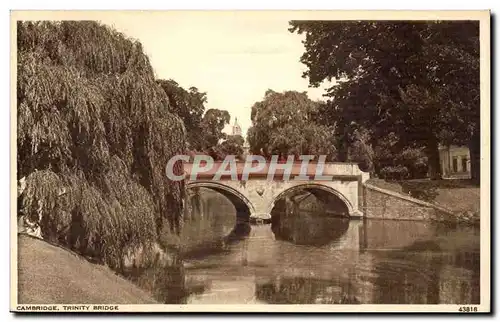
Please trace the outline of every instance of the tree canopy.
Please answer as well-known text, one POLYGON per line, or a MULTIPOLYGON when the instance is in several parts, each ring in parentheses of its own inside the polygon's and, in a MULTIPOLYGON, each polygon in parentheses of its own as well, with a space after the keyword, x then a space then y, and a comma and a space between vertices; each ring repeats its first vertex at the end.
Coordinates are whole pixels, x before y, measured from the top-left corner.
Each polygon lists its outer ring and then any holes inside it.
POLYGON ((19 211, 38 220, 41 211, 41 228, 44 238, 62 243, 85 254, 91 254, 114 267, 119 267, 124 254, 132 248, 146 246, 156 240, 165 219, 172 231, 178 231, 184 190, 182 182, 170 182, 163 172, 168 158, 185 151, 185 131, 182 120, 172 112, 167 95, 155 81, 153 70, 139 42, 131 40, 112 29, 92 21, 45 22, 18 22, 17 33, 18 170, 18 178, 26 177, 26 188, 23 193, 19 211))
POLYGON ((229 124, 230 118, 230 113, 224 110, 214 109, 205 110, 205 105, 207 102, 207 93, 201 92, 195 87, 191 87, 187 90, 181 87, 178 83, 173 80, 158 80, 158 82, 169 98, 169 111, 179 116, 183 121, 187 134, 187 148, 193 152, 201 152, 208 153, 217 159, 221 159, 227 154, 229 150, 236 152, 233 141, 221 145, 222 141, 226 139, 226 135, 223 131, 225 125, 229 124))
POLYGON ((252 126, 248 131, 247 135, 251 152, 255 154, 261 154, 267 157, 274 155, 281 155, 281 156, 306 154, 311 155, 326 155, 333 158, 335 152, 333 141, 334 126, 317 124, 319 108, 320 104, 309 99, 306 93, 301 93, 294 91, 287 91, 281 94, 268 89, 263 100, 254 104, 251 113, 252 126))
POLYGON ((207 102, 207 95, 205 92, 201 92, 195 87, 191 87, 187 90, 181 87, 178 83, 171 79, 169 80, 157 80, 157 83, 160 85, 167 95, 169 100, 169 111, 179 116, 182 120, 186 129, 187 135, 187 140, 188 148, 196 150, 202 149, 204 145, 203 138, 203 130, 201 124, 205 110, 205 105, 207 102))
POLYGON ((234 155, 238 159, 242 160, 244 153, 244 148, 245 139, 240 135, 228 135, 224 141, 218 145, 217 150, 218 154, 217 159, 222 160, 229 155, 234 155))
POLYGON ((210 109, 206 111, 206 112, 201 123, 201 127, 203 130, 203 134, 205 142, 205 149, 217 146, 221 140, 226 138, 227 135, 223 132, 225 125, 229 124, 230 119, 230 115, 228 111, 224 110, 214 109, 210 109))
POLYGON ((305 51, 300 60, 308 67, 303 76, 308 78, 311 86, 317 86, 326 80, 337 80, 337 84, 328 89, 325 95, 330 99, 322 113, 327 124, 337 124, 337 134, 340 138, 339 155, 341 159, 347 158, 347 146, 352 144, 352 133, 362 128, 369 131, 373 146, 389 135, 396 135, 399 150, 409 147, 423 147, 428 156, 432 177, 439 176, 438 144, 465 144, 470 146, 473 177, 478 177, 479 137, 479 23, 472 21, 424 21, 420 22, 380 21, 292 21, 290 31, 305 35, 305 51))

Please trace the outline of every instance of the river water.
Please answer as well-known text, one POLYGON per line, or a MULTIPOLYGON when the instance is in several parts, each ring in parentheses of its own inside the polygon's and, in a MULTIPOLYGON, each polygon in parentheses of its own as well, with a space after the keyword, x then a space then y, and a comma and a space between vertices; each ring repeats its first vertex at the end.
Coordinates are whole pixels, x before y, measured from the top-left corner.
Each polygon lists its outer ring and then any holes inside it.
POLYGON ((243 225, 235 231, 236 216, 230 206, 217 202, 204 207, 201 213, 186 219, 182 237, 184 244, 181 266, 176 274, 179 284, 174 292, 170 286, 169 296, 160 300, 170 303, 205 304, 253 304, 257 303, 282 304, 333 304, 337 303, 394 304, 479 304, 479 288, 480 254, 479 230, 473 227, 440 225, 436 223, 413 221, 369 220, 352 220, 336 218, 317 212, 300 211, 292 216, 278 214, 272 225, 243 225), (239 235, 223 243, 220 238, 229 235, 239 235))

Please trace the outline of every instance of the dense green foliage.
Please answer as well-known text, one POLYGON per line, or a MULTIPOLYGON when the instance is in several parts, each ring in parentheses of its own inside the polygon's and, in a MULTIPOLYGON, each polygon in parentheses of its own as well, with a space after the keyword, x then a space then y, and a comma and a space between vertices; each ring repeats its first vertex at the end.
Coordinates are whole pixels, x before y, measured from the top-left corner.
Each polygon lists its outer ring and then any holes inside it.
POLYGON ((94 256, 115 268, 120 266, 124 254, 131 249, 145 246, 156 241, 158 232, 164 229, 164 221, 168 223, 168 229, 176 233, 179 229, 184 189, 182 182, 170 182, 164 174, 166 162, 172 156, 185 151, 185 131, 181 119, 171 112, 167 95, 155 81, 153 70, 140 44, 107 27, 91 21, 66 21, 62 22, 21 22, 17 24, 18 66, 17 92, 18 104, 18 178, 26 177, 26 188, 21 199, 20 211, 31 217, 39 220, 44 238, 57 241, 83 253, 94 256))
POLYGON ((245 142, 244 143, 244 138, 240 135, 228 135, 226 140, 219 144, 219 151, 220 155, 219 158, 223 160, 225 156, 229 155, 233 155, 238 159, 243 159, 244 155, 244 151, 243 147, 245 142))
POLYGON ((292 21, 290 31, 305 35, 305 51, 300 60, 308 67, 303 77, 308 77, 311 85, 317 86, 326 80, 337 80, 338 84, 328 89, 326 94, 330 99, 321 114, 327 124, 336 124, 339 157, 342 161, 347 159, 348 149, 356 139, 354 132, 366 129, 371 137, 369 144, 374 147, 388 140, 391 135, 397 139, 392 152, 397 153, 407 148, 423 148, 428 160, 431 176, 438 178, 440 173, 438 150, 438 144, 468 144, 471 152, 471 165, 473 178, 479 178, 479 116, 480 112, 479 97, 479 23, 472 21, 423 22, 375 21, 292 21))
POLYGON ((207 101, 207 93, 201 92, 195 87, 191 87, 187 90, 181 87, 178 83, 173 80, 157 80, 157 83, 160 85, 167 95, 169 99, 169 111, 179 116, 182 120, 185 126, 187 134, 188 148, 195 150, 201 150, 205 144, 204 140, 202 124, 203 115, 205 111, 205 107, 204 105, 207 101))
POLYGON ((255 154, 260 154, 266 157, 273 155, 326 155, 333 159, 335 151, 333 144, 334 127, 316 123, 320 104, 309 99, 306 93, 291 91, 280 93, 268 90, 263 100, 254 104, 252 108, 251 117, 253 126, 249 129, 247 134, 251 152, 255 154))
POLYGON ((169 98, 169 110, 181 118, 185 126, 187 134, 187 147, 190 151, 209 154, 216 159, 223 159, 226 154, 230 154, 225 151, 233 145, 228 143, 221 145, 222 140, 226 139, 226 134, 222 132, 225 126, 229 123, 230 119, 229 111, 215 109, 204 110, 207 102, 207 94, 199 91, 196 87, 191 87, 187 90, 181 87, 178 83, 173 80, 158 80, 158 82, 169 98))
POLYGON ((205 143, 204 149, 208 149, 217 146, 221 140, 226 138, 226 134, 222 132, 225 126, 225 125, 229 124, 230 119, 230 115, 228 111, 224 110, 214 109, 210 109, 206 111, 206 112, 201 123, 202 126, 205 143))

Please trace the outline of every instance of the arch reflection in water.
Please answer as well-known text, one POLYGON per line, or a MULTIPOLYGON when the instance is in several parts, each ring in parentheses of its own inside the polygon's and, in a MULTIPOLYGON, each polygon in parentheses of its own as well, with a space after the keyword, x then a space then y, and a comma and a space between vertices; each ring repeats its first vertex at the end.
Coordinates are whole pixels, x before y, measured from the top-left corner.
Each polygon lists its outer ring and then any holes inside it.
POLYGON ((211 255, 229 253, 227 246, 247 237, 250 233, 249 214, 246 207, 241 204, 235 204, 217 191, 204 188, 191 189, 188 201, 188 210, 185 214, 183 228, 178 240, 172 240, 166 241, 177 247, 170 251, 171 263, 167 266, 161 266, 149 267, 129 274, 129 278, 133 280, 142 287, 151 291, 155 298, 162 303, 173 304, 184 304, 191 295, 205 293, 210 283, 206 281, 194 281, 186 276, 186 261, 197 259, 202 259, 211 255))
POLYGON ((185 215, 184 226, 181 234, 182 258, 197 258, 226 251, 228 245, 232 244, 246 238, 249 234, 251 229, 249 222, 250 213, 247 205, 237 196, 229 197, 226 189, 223 193, 215 188, 197 187, 189 188, 188 210, 185 215))
POLYGON ((306 190, 292 191, 277 201, 271 213, 271 227, 276 239, 287 241, 300 245, 314 245, 319 246, 328 244, 339 240, 346 232, 349 226, 348 208, 345 203, 336 196, 324 191, 317 189, 308 189, 306 190))

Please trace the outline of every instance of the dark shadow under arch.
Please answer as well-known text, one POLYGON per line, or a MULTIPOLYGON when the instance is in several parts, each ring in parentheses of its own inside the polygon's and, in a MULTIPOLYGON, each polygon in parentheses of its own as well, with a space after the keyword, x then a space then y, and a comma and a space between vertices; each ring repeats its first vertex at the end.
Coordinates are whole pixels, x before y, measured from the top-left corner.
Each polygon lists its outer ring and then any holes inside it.
POLYGON ((200 188, 206 188, 218 192, 227 198, 234 206, 236 213, 236 222, 234 227, 230 233, 223 238, 224 243, 228 244, 236 242, 245 238, 249 235, 251 229, 250 224, 250 217, 254 210, 253 206, 245 196, 233 188, 223 184, 211 181, 195 181, 187 184, 187 189, 200 188))
POLYGON ((306 183, 308 184, 302 184, 288 188, 275 197, 268 210, 268 213, 272 213, 272 211, 275 207, 278 201, 283 199, 287 196, 295 193, 301 191, 305 191, 315 196, 315 197, 326 205, 333 200, 334 201, 338 201, 333 205, 339 207, 339 215, 343 213, 342 217, 350 217, 354 210, 352 205, 349 201, 343 194, 336 190, 328 186, 320 184, 306 183))
POLYGON ((271 227, 276 239, 291 242, 295 244, 320 246, 332 243, 340 239, 348 230, 352 208, 348 200, 340 193, 330 187, 318 184, 305 184, 289 188, 284 191, 277 196, 271 206, 270 212, 271 216, 271 227), (297 203, 306 199, 308 194, 314 196, 320 203, 320 207, 310 210, 299 209, 297 203), (300 193, 297 200, 293 196, 297 197, 297 193, 301 191, 309 193, 302 195, 306 198, 301 199, 300 193), (329 207, 334 209, 331 211, 325 211, 329 207))

